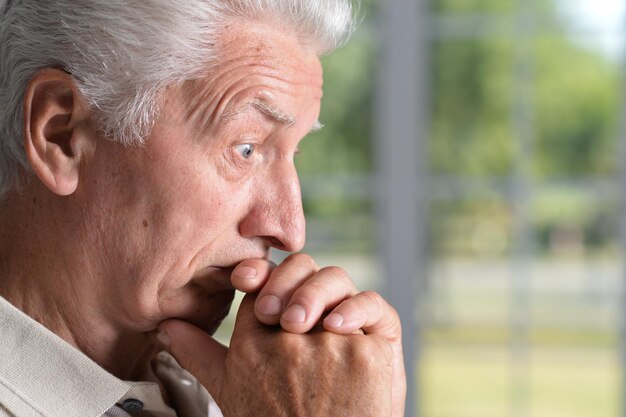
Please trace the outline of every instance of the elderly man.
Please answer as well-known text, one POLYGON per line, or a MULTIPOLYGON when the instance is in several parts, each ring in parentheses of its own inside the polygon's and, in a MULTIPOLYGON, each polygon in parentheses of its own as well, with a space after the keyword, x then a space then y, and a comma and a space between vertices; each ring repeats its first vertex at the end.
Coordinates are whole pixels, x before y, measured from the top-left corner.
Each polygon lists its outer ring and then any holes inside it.
POLYGON ((0 416, 171 416, 188 417, 301 416, 403 416, 405 389, 400 323, 394 309, 373 292, 358 293, 346 273, 338 267, 319 268, 308 255, 293 254, 277 267, 268 260, 270 247, 297 253, 304 245, 304 224, 298 180, 292 159, 301 139, 318 128, 323 72, 318 58, 345 40, 351 28, 351 4, 342 0, 12 0, 0 12, 0 416), (236 288, 247 293, 239 310, 230 348, 222 346, 210 337, 228 311, 236 288))

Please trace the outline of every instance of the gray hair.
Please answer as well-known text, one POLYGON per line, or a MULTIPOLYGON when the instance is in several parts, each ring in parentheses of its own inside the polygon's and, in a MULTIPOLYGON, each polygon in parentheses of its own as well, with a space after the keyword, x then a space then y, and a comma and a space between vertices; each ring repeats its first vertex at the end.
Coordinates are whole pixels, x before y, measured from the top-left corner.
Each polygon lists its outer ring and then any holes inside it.
POLYGON ((127 145, 141 144, 151 129, 161 107, 161 99, 166 88, 180 82, 196 78, 209 67, 216 55, 215 40, 224 24, 234 18, 277 22, 302 40, 316 46, 319 54, 328 53, 346 41, 353 28, 353 6, 350 0, 47 0, 0 0, 0 195, 20 184, 19 168, 29 171, 22 141, 23 129, 23 97, 29 81, 38 70, 51 67, 65 70, 73 77, 78 88, 92 107, 97 128, 107 138, 127 145))

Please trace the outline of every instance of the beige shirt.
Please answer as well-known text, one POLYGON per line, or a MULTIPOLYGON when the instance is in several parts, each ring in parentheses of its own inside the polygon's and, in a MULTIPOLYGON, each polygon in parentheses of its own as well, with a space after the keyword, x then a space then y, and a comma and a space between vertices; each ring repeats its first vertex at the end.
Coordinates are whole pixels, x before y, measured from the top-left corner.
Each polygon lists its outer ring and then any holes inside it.
POLYGON ((165 404, 156 383, 122 381, 106 371, 81 352, 0 297, 0 417, 200 417, 223 417, 208 393, 191 374, 181 368, 169 354, 163 352, 158 355, 155 372, 166 388, 171 399, 178 408, 177 412, 165 404))

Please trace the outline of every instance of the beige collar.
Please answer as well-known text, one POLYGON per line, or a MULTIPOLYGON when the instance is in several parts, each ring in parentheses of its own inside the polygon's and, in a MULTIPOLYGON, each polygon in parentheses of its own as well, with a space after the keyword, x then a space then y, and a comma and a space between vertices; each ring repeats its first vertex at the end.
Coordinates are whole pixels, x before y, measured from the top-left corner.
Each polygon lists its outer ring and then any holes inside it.
MULTIPOLYGON (((177 414, 164 403, 157 383, 122 381, 106 371, 84 354, 0 297, 0 400, 0 405, 8 408, 17 415, 81 417, 99 417, 113 406, 132 403, 126 400, 138 400, 144 409, 141 413, 131 413, 131 415, 149 415, 157 417, 173 417, 177 414)), ((189 410, 179 410, 179 417, 207 416, 210 398, 202 386, 167 354, 163 353, 157 356, 155 372, 163 382, 175 403, 190 404, 189 410)))

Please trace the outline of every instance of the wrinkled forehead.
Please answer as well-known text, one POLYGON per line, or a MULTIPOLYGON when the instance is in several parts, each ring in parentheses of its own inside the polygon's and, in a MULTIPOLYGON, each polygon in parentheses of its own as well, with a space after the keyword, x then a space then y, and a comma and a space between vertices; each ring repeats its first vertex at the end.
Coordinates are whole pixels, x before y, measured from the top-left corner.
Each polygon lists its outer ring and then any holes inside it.
POLYGON ((214 65, 209 68, 207 74, 217 71, 222 67, 231 63, 248 66, 252 74, 259 70, 258 75, 274 75, 277 71, 281 72, 280 76, 289 82, 321 88, 322 84, 322 70, 317 49, 312 42, 298 38, 294 32, 284 28, 275 23, 251 22, 243 20, 236 20, 224 26, 217 38, 218 42, 216 46, 217 54, 214 65))
POLYGON ((218 38, 217 54, 212 65, 198 79, 188 82, 183 86, 182 97, 186 103, 187 113, 184 117, 198 120, 205 128, 215 124, 241 100, 252 102, 260 98, 264 101, 276 99, 288 102, 317 102, 321 99, 323 81, 321 64, 315 48, 303 42, 290 32, 281 30, 278 26, 264 23, 244 24, 233 23, 226 25, 218 38))
POLYGON ((239 48, 244 44, 249 47, 249 51, 258 53, 287 52, 291 53, 300 51, 304 54, 319 57, 322 51, 319 41, 311 35, 311 37, 304 37, 296 30, 275 19, 259 19, 254 21, 242 18, 233 18, 223 25, 221 29, 216 32, 216 51, 230 55, 232 47, 239 48))

